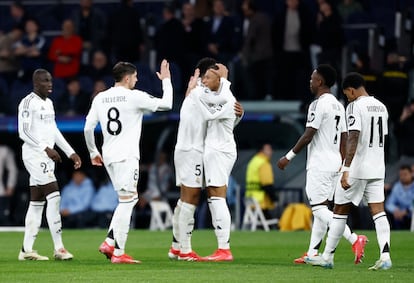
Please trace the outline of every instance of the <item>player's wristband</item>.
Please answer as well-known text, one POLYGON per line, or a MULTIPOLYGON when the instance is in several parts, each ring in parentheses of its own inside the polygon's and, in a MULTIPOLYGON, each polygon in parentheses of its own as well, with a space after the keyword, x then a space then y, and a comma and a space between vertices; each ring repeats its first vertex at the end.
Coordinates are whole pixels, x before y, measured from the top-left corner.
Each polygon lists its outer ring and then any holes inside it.
POLYGON ((293 159, 296 155, 293 151, 294 150, 290 150, 285 156, 287 160, 288 159, 289 161, 293 159))
POLYGON ((346 166, 342 166, 341 171, 342 172, 349 172, 350 171, 350 167, 346 166))

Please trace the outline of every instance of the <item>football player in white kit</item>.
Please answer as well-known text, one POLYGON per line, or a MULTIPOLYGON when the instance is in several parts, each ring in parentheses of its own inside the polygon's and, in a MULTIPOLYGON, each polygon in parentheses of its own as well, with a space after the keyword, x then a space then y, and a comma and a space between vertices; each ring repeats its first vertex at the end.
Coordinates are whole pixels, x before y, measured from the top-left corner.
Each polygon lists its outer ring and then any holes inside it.
MULTIPOLYGON (((201 84, 198 77, 203 78, 208 68, 216 64, 215 60, 211 58, 203 58, 197 65, 195 73, 191 78, 189 82, 187 92, 180 111, 180 120, 177 137, 177 141, 174 154, 174 159, 176 175, 176 185, 180 187, 180 197, 174 210, 173 223, 173 239, 171 247, 168 253, 169 258, 187 261, 201 261, 205 260, 192 250, 191 241, 192 232, 194 227, 194 213, 200 197, 201 189, 204 179, 204 170, 203 159, 204 143, 207 123, 200 113, 199 100, 203 93, 211 91, 201 84)), ((202 98, 205 103, 211 103, 215 104, 225 101, 219 95, 215 97, 211 95, 202 98)), ((220 79, 220 87, 218 92, 229 88, 230 82, 225 79, 223 73, 223 78, 220 79)), ((242 106, 238 103, 232 105, 237 116, 241 116, 243 112, 242 106)))
POLYGON ((59 209, 60 205, 60 194, 57 181, 54 173, 55 167, 55 162, 62 162, 61 158, 58 152, 54 149, 55 143, 74 163, 74 168, 77 169, 81 167, 81 159, 75 152, 65 139, 57 127, 55 120, 55 114, 52 101, 48 97, 52 91, 52 79, 51 75, 47 70, 41 69, 36 69, 33 74, 33 91, 24 98, 23 98, 18 107, 18 125, 19 137, 23 140, 22 153, 22 157, 24 165, 30 176, 29 184, 30 188, 30 201, 25 220, 25 229, 23 245, 18 257, 19 260, 48 260, 48 257, 40 255, 33 249, 34 242, 38 233, 41 224, 43 209, 47 201, 46 213, 46 217, 54 245, 54 258, 58 260, 69 260, 74 256, 65 249, 62 240, 62 228, 61 217, 59 209))
MULTIPOLYGON (((306 255, 310 258, 316 256, 332 220, 333 213, 328 207, 329 202, 332 201, 335 188, 339 185, 340 169, 344 155, 347 133, 345 118, 345 111, 343 106, 329 90, 336 83, 336 71, 329 65, 325 64, 321 64, 312 72, 310 83, 310 89, 316 98, 309 106, 305 131, 296 144, 285 156, 281 157, 277 164, 279 168, 283 170, 288 165, 290 160, 306 146, 308 146, 307 159, 306 193, 312 209, 313 216, 313 222, 309 247, 307 252, 301 257, 294 260, 295 264, 304 264, 306 255)), ((355 254, 355 264, 360 263, 364 253, 364 248, 368 239, 363 235, 357 235, 351 231, 347 225, 343 235, 352 245, 352 249, 355 254)))
POLYGON ((223 64, 219 64, 208 69, 202 80, 203 85, 214 92, 219 92, 219 96, 225 101, 221 103, 211 104, 204 103, 203 97, 213 94, 204 92, 198 101, 203 119, 207 121, 207 128, 204 146, 203 160, 205 173, 205 182, 207 187, 208 203, 212 218, 212 222, 218 242, 218 249, 211 255, 205 258, 210 261, 233 261, 233 256, 230 250, 230 239, 231 217, 226 200, 226 194, 228 182, 232 169, 237 157, 237 153, 236 144, 234 138, 233 130, 238 121, 233 107, 236 101, 228 85, 224 88, 220 83, 223 77, 227 78, 227 69, 223 64), (216 66, 219 70, 214 70, 216 66))
POLYGON ((390 255, 390 226, 384 208, 384 189, 385 167, 384 155, 385 137, 388 133, 388 113, 384 104, 366 92, 364 79, 359 73, 350 73, 345 76, 342 84, 342 88, 349 102, 347 109, 348 137, 344 164, 342 170, 341 187, 336 188, 334 214, 326 242, 325 250, 322 255, 315 258, 305 258, 310 264, 322 266, 326 268, 333 268, 334 262, 334 253, 344 229, 352 205, 359 205, 363 197, 367 201, 375 226, 380 253, 380 258, 368 269, 373 270, 388 269, 392 267, 390 255))
POLYGON ((126 62, 119 62, 113 68, 113 76, 116 84, 109 89, 98 94, 94 99, 86 119, 84 133, 92 164, 98 166, 104 165, 119 197, 119 203, 113 215, 106 239, 100 246, 99 251, 111 259, 111 263, 141 263, 125 253, 125 246, 129 230, 132 212, 138 200, 137 186, 139 177, 139 165, 140 153, 139 146, 142 127, 142 120, 145 112, 165 111, 172 109, 173 93, 169 64, 166 60, 162 60, 157 76, 162 82, 163 98, 156 98, 145 92, 134 89, 137 80, 137 69, 133 64, 126 62), (94 130, 99 121, 103 135, 102 156, 95 145, 94 130))

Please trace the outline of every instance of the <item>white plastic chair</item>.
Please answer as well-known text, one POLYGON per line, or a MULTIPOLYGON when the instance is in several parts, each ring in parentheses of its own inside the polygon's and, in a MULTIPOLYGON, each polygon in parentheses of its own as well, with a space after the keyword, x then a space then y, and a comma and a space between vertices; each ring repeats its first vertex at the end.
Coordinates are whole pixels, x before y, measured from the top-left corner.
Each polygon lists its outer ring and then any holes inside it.
POLYGON ((245 230, 250 226, 250 231, 256 231, 258 226, 262 226, 265 231, 270 231, 269 226, 278 224, 279 220, 278 218, 266 219, 262 210, 257 200, 253 198, 245 198, 245 212, 243 218, 242 229, 245 230))
POLYGON ((164 231, 165 230, 172 227, 172 218, 173 214, 170 206, 167 201, 162 201, 154 200, 149 203, 152 211, 151 214, 150 226, 149 229, 153 231, 158 230, 164 231))

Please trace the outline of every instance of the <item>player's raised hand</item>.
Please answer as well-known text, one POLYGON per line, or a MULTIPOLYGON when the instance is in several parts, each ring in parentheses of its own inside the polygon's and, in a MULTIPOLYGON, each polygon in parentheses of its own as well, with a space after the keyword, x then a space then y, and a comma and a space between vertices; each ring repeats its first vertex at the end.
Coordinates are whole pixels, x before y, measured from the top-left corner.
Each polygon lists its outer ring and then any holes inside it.
POLYGON ((171 78, 170 70, 169 68, 169 64, 167 60, 165 59, 163 59, 160 66, 160 71, 156 73, 159 79, 162 80, 165 78, 171 78))
POLYGON ((210 71, 211 71, 221 78, 223 78, 227 79, 228 77, 228 70, 226 66, 220 63, 216 63, 217 69, 215 69, 211 68, 210 71))
POLYGON ((190 92, 193 89, 197 86, 197 82, 200 74, 200 70, 198 68, 196 69, 195 70, 193 76, 191 76, 189 81, 188 84, 187 90, 185 96, 187 96, 190 92))

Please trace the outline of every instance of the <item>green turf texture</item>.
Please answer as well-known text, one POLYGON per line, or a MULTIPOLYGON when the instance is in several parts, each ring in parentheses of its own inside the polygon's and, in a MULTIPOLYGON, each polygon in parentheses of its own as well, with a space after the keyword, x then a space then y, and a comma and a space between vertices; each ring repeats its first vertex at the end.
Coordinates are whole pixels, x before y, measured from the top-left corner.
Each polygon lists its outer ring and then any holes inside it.
MULTIPOLYGON (((292 232, 273 231, 269 232, 259 231, 255 232, 239 231, 231 232, 231 247, 235 260, 231 262, 180 262, 168 260, 167 254, 171 241, 171 231, 155 232, 144 230, 130 230, 126 252, 143 263, 138 265, 112 264, 96 250, 104 239, 106 230, 64 230, 63 235, 65 246, 76 257, 71 261, 61 262, 52 260, 43 262, 27 261, 17 261, 17 255, 22 244, 23 232, 1 232, 0 281, 9 283, 16 282, 61 282, 111 282, 115 283, 128 282, 299 282, 414 282, 414 232, 391 232, 391 253, 393 264, 392 269, 385 271, 371 271, 367 269, 379 258, 378 246, 375 231, 356 231, 366 234, 370 240, 366 247, 364 262, 358 265, 353 264, 354 256, 349 243, 342 238, 336 252, 334 269, 328 270, 318 267, 293 264, 293 259, 302 255, 307 248, 310 234, 308 231, 292 232)), ((202 256, 210 255, 216 248, 216 239, 212 230, 196 230, 193 234, 193 249, 202 256)), ((48 230, 42 230, 37 237, 35 248, 41 254, 53 258, 53 246, 48 230)))

